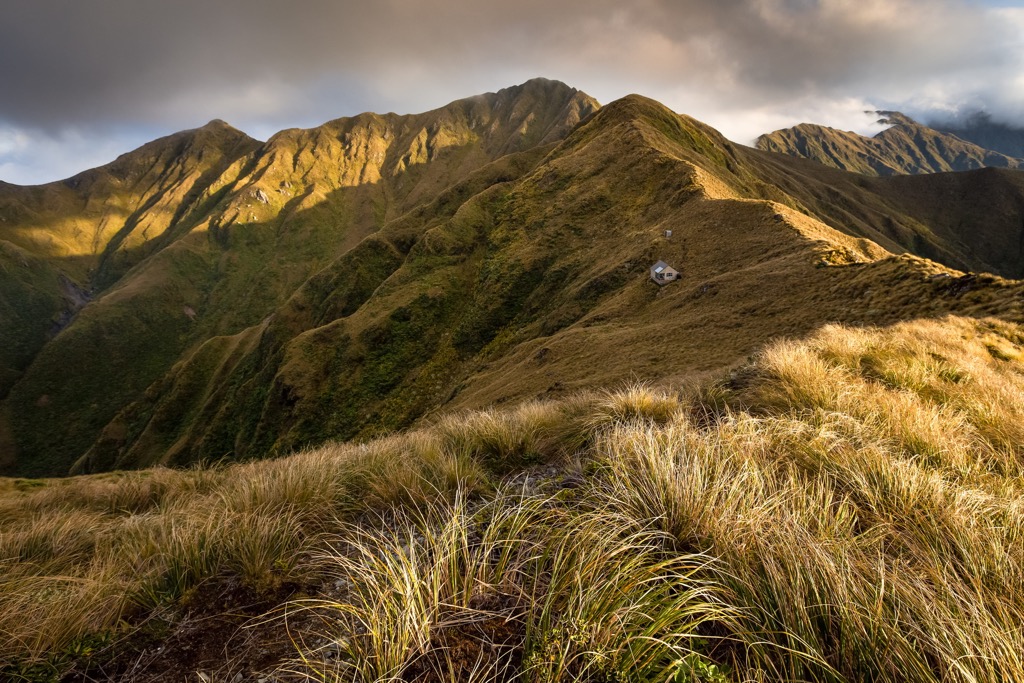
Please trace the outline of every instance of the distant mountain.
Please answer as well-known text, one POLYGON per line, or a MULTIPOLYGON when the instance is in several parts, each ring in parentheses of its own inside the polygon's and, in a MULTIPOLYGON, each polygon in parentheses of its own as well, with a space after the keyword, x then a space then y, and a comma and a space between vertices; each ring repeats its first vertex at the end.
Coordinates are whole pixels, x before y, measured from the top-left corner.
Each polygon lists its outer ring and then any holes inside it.
POLYGON ((1014 127, 994 121, 990 115, 984 112, 978 112, 961 119, 950 122, 933 122, 929 124, 934 129, 951 134, 982 147, 1016 158, 1024 158, 1024 128, 1014 127))
MULTIPOLYGON (((50 224, 0 210, 0 233, 18 237, 13 280, 52 290, 64 307, 56 337, 53 320, 27 365, 10 365, 8 394, 0 405, 0 445, 7 473, 34 475, 262 457, 325 441, 389 433, 439 411, 503 403, 635 379, 687 377, 732 366, 778 336, 803 336, 829 322, 884 324, 907 318, 954 314, 1021 319, 1022 283, 1000 278, 1024 276, 1024 174, 994 169, 940 176, 870 178, 730 143, 712 128, 643 97, 630 96, 599 109, 593 99, 563 84, 540 79, 415 116, 365 114, 310 130, 284 131, 263 144, 241 138, 231 150, 198 156, 221 159, 186 202, 130 212, 135 218, 102 235, 126 234, 73 258, 47 246, 48 224, 60 238, 80 206, 37 202, 34 211, 51 211, 50 224), (648 267, 662 259, 683 273, 680 281, 659 288, 648 280, 648 267), (26 221, 36 228, 34 243, 24 239, 26 221), (60 291, 63 276, 80 296, 60 291)), ((5 187, 6 198, 44 190, 5 187)), ((25 320, 41 320, 27 305, 16 308, 25 320)))
POLYGON ((832 167, 861 174, 883 176, 902 174, 916 174, 971 170, 987 167, 1018 169, 1024 168, 1024 160, 985 148, 954 135, 927 127, 898 112, 882 111, 880 122, 890 126, 873 137, 867 137, 851 132, 806 123, 760 136, 755 143, 759 149, 810 159, 832 167))

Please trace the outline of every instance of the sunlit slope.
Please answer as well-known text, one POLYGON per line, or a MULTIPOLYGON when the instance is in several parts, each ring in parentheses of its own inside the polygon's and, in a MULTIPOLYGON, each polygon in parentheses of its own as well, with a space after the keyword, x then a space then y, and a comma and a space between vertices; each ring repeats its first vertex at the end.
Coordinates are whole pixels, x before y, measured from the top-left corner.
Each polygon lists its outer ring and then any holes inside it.
MULTIPOLYGON (((773 163, 761 154, 733 146, 708 126, 633 95, 602 108, 523 176, 488 166, 477 179, 385 226, 311 279, 269 318, 235 336, 215 338, 200 346, 112 422, 77 467, 84 470, 237 457, 260 457, 328 439, 369 435, 405 427, 426 413, 453 406, 475 407, 635 379, 692 375, 731 366, 779 335, 802 336, 829 322, 884 324, 911 317, 936 317, 951 312, 1019 318, 1021 285, 992 276, 967 277, 938 264, 910 256, 896 257, 872 241, 831 228, 794 196, 763 179, 773 163), (646 279, 649 265, 660 258, 682 270, 683 280, 660 289, 646 279)), ((798 177, 786 165, 780 184, 798 177)))
POLYGON ((158 139, 122 156, 108 165, 81 173, 64 181, 29 187, 0 184, 0 233, 4 239, 38 255, 56 259, 65 259, 70 274, 83 277, 103 259, 156 239, 170 228, 187 221, 188 214, 201 207, 197 200, 226 181, 223 175, 229 167, 262 144, 221 121, 214 121, 203 127, 158 139))
MULTIPOLYGON (((435 111, 409 116, 367 114, 334 121, 315 129, 284 131, 235 160, 165 211, 161 200, 147 203, 132 220, 133 230, 118 232, 99 253, 88 287, 96 289, 94 300, 36 356, 6 400, 0 426, 0 453, 34 472, 61 472, 90 445, 103 425, 169 369, 186 350, 213 336, 234 334, 256 324, 294 293, 309 277, 390 221, 499 156, 543 147, 562 136, 597 106, 593 99, 561 83, 538 79, 519 86, 459 101, 435 111)), ((78 230, 74 243, 41 208, 38 226, 20 213, 11 219, 20 235, 42 235, 56 244, 47 256, 88 251, 78 230)), ((14 194, 36 199, 50 213, 70 189, 47 186, 43 188, 13 188, 14 194)), ((88 202, 96 202, 89 183, 82 180, 78 192, 88 202)))
POLYGON ((26 188, 0 183, 0 337, 0 400, 45 342, 64 326, 96 290, 112 282, 133 263, 171 243, 175 233, 195 222, 206 208, 202 199, 225 183, 224 173, 233 163, 253 150, 259 143, 218 120, 206 126, 156 140, 106 165, 60 182, 26 188))

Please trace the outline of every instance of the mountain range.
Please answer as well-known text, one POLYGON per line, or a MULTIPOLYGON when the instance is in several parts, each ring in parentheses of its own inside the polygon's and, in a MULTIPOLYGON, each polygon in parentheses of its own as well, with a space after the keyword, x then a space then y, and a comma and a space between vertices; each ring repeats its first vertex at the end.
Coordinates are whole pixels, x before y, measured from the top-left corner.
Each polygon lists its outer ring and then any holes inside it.
POLYGON ((755 143, 759 149, 810 159, 829 166, 862 174, 880 176, 974 170, 987 167, 1018 169, 1024 168, 1024 160, 976 144, 965 137, 975 131, 983 141, 998 142, 983 128, 976 127, 951 131, 943 131, 920 124, 902 113, 880 110, 878 123, 889 126, 871 138, 854 133, 807 123, 760 136, 755 143))
POLYGON ((37 476, 268 457, 329 440, 383 435, 446 411, 507 403, 632 380, 679 381, 733 368, 774 338, 804 336, 827 324, 884 325, 905 319, 968 316, 1024 320, 1024 180, 1019 161, 887 113, 892 126, 873 140, 809 125, 761 137, 756 150, 732 143, 709 126, 635 94, 603 106, 587 95, 556 81, 537 79, 416 116, 364 114, 305 130, 285 130, 262 143, 220 121, 154 141, 104 167, 37 187, 0 186, 0 473, 37 476), (648 280, 648 267, 660 259, 682 272, 681 280, 660 288, 648 280))

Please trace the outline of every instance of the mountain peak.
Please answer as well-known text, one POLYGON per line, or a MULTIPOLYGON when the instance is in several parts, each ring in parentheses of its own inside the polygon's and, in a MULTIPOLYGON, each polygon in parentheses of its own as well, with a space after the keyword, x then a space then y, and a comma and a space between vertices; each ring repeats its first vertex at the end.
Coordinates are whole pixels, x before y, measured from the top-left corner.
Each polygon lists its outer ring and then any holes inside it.
POLYGON ((878 110, 872 113, 880 117, 877 122, 884 125, 897 125, 918 126, 922 125, 910 117, 898 111, 878 110))
POLYGON ((556 79, 550 79, 543 77, 534 77, 520 84, 506 87, 499 90, 498 94, 508 91, 519 91, 523 90, 544 91, 548 92, 553 91, 570 91, 574 92, 578 91, 565 83, 556 79))
POLYGON ((633 121, 647 119, 655 119, 667 116, 674 117, 678 115, 661 103, 639 94, 630 94, 602 106, 599 115, 603 121, 619 120, 624 121, 633 121))
POLYGON ((587 94, 560 81, 539 77, 535 77, 521 84, 503 88, 494 93, 488 93, 479 97, 494 100, 498 106, 504 106, 508 103, 522 101, 521 105, 540 109, 547 112, 566 107, 575 108, 577 115, 575 122, 598 109, 600 105, 597 100, 587 94))
POLYGON ((453 101, 433 110, 417 114, 380 114, 365 112, 355 116, 337 118, 312 129, 291 129, 279 132, 269 139, 268 147, 278 151, 275 163, 282 165, 273 175, 292 174, 300 167, 306 172, 315 167, 342 186, 350 186, 385 177, 399 177, 410 168, 451 155, 457 148, 468 154, 459 164, 488 163, 504 155, 559 141, 580 121, 601 106, 592 97, 559 81, 535 78, 518 85, 453 101))
POLYGON ((566 98, 578 94, 588 97, 585 93, 559 80, 540 77, 534 77, 522 83, 502 88, 495 93, 489 93, 480 96, 485 97, 492 95, 499 97, 516 97, 524 95, 540 96, 550 98, 566 98))
POLYGON ((195 130, 206 131, 239 131, 237 129, 222 119, 214 118, 207 123, 195 130))
POLYGON ((634 128, 643 138, 648 145, 682 158, 688 158, 701 164, 708 162, 717 167, 728 166, 727 157, 733 156, 732 145, 720 132, 708 125, 684 114, 678 114, 660 102, 638 94, 630 94, 604 106, 595 117, 605 123, 613 122, 617 125, 624 125, 634 128))

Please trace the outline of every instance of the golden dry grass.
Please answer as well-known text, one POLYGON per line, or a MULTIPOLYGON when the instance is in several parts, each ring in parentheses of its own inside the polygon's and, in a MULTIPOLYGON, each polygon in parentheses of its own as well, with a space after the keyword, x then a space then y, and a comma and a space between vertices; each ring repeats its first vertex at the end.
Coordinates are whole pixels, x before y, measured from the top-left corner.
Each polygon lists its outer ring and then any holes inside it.
POLYGON ((901 323, 888 328, 827 327, 806 341, 776 341, 727 379, 671 391, 648 386, 442 418, 428 428, 363 444, 338 445, 278 460, 194 471, 157 470, 42 482, 5 481, 0 489, 0 658, 23 663, 54 660, 100 634, 118 634, 143 614, 179 600, 202 581, 231 578, 266 593, 284 581, 338 580, 346 589, 287 609, 317 611, 329 646, 304 640, 293 670, 318 680, 507 680, 606 680, 617 675, 645 681, 1024 681, 1024 422, 1022 328, 995 321, 951 318, 901 323))

